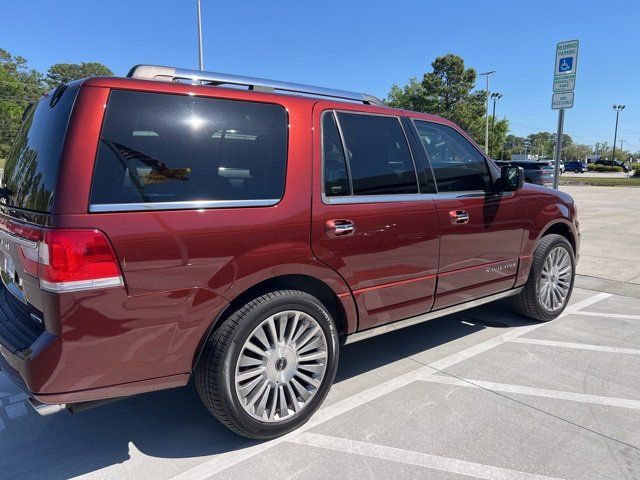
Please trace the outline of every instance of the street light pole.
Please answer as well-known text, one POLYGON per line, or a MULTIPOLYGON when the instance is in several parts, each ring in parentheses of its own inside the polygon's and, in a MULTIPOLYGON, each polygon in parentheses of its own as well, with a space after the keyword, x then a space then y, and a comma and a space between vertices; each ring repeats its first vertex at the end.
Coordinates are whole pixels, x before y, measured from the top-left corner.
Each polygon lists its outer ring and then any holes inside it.
POLYGON ((197 19, 198 41, 199 67, 199 70, 204 70, 203 52, 202 31, 201 8, 201 4, 200 0, 196 0, 197 2, 197 19))
POLYGON ((489 139, 488 141, 489 133, 489 114, 488 116, 489 108, 489 76, 497 71, 489 71, 480 74, 480 76, 486 76, 486 111, 485 134, 485 153, 489 154, 489 139))
MULTIPOLYGON (((493 93, 491 94, 491 98, 493 101, 492 122, 491 129, 491 133, 493 137, 494 134, 495 119, 496 101, 498 100, 504 96, 500 93, 493 93)), ((490 156, 493 157, 493 144, 492 146, 491 144, 489 149, 491 153, 490 156)))
POLYGON ((612 155, 612 160, 615 161, 615 155, 617 139, 617 131, 618 127, 619 115, 620 111, 624 109, 626 105, 613 105, 613 108, 616 112, 616 118, 614 134, 613 150, 612 155))

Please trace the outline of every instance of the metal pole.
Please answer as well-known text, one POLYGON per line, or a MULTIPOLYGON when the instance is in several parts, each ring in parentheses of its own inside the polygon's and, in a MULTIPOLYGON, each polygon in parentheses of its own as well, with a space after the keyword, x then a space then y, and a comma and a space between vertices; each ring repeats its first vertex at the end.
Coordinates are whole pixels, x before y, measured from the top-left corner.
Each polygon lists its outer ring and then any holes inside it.
POLYGON ((614 135, 613 149, 612 156, 612 160, 615 161, 615 156, 617 137, 617 133, 619 114, 620 110, 616 108, 616 119, 614 135))
POLYGON ((559 175, 559 165, 561 157, 563 135, 564 109, 560 109, 558 116, 558 124, 556 138, 555 154, 554 177, 554 189, 558 189, 559 175))
POLYGON ((200 0, 197 0, 197 12, 198 42, 199 64, 199 70, 204 70, 203 52, 202 31, 201 8, 201 4, 200 0))
MULTIPOLYGON (((495 118, 495 114, 497 97, 494 97, 493 100, 492 122, 491 127, 491 132, 492 136, 494 134, 495 118)), ((493 145, 490 145, 490 148, 491 154, 493 149, 493 145)), ((494 157, 492 156, 494 155, 490 154, 490 157, 494 157)))
POLYGON ((490 75, 496 72, 494 70, 479 74, 482 76, 486 76, 486 110, 485 133, 485 143, 484 148, 487 155, 489 154, 489 143, 488 139, 489 133, 489 114, 488 116, 489 110, 489 75, 490 75))

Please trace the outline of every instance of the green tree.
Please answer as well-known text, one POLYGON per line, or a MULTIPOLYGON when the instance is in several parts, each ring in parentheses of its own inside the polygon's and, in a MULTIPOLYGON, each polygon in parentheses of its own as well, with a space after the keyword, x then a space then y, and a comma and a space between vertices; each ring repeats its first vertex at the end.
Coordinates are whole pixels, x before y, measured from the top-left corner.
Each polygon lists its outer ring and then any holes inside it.
MULTIPOLYGON (((438 115, 451 120, 463 128, 479 143, 484 144, 484 116, 486 112, 486 91, 473 91, 477 77, 475 69, 465 67, 463 58, 453 54, 437 57, 431 64, 433 71, 424 74, 421 81, 415 78, 411 78, 406 86, 393 85, 386 100, 392 107, 403 108, 438 115)), ((502 125, 496 130, 501 132, 502 125)))
POLYGON ((0 48, 0 158, 6 158, 13 140, 20 126, 23 113, 28 104, 37 100, 45 89, 42 74, 27 67, 27 61, 23 57, 11 55, 8 51, 0 48))
POLYGON ((114 76, 113 72, 103 64, 96 62, 83 62, 78 64, 60 63, 52 65, 47 72, 46 81, 50 88, 54 88, 62 83, 66 83, 73 80, 90 77, 101 76, 114 76))

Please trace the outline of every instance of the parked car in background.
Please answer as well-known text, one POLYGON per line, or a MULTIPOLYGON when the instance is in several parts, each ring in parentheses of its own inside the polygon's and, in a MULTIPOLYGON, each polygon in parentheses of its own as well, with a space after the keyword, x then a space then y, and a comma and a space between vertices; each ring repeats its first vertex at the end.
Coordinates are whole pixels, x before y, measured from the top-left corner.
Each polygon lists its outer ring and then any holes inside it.
POLYGON ((553 185, 554 177, 554 167, 551 162, 543 162, 524 160, 519 160, 517 161, 495 161, 500 166, 511 165, 521 167, 524 169, 525 182, 545 186, 549 186, 553 185))
POLYGON ((610 166, 614 166, 621 167, 623 171, 623 172, 628 173, 631 169, 629 165, 620 161, 616 160, 610 160, 600 159, 595 162, 596 165, 610 166))
POLYGON ((588 167, 586 163, 582 161, 569 161, 565 163, 565 170, 568 171, 576 173, 583 173, 588 171, 588 167))
POLYGON ((341 345, 508 297, 515 311, 536 321, 551 321, 562 313, 571 296, 580 241, 576 205, 569 194, 524 183, 524 178, 544 185, 553 179, 549 164, 518 162, 498 168, 460 127, 443 118, 389 107, 370 95, 261 79, 155 66, 136 66, 126 78, 94 78, 63 84, 29 109, 6 163, 0 193, 0 366, 41 414, 87 409, 119 397, 184 386, 193 381, 206 408, 232 430, 247 437, 265 439, 283 435, 304 424, 323 402, 335 377, 341 345))

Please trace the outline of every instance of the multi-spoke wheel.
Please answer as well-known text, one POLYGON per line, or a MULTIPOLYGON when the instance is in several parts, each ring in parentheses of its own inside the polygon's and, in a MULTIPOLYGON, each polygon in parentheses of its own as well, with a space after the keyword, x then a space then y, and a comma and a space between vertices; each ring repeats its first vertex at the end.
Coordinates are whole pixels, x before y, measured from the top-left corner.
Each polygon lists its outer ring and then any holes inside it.
POLYGON ((338 353, 338 342, 334 324, 325 307, 315 297, 300 291, 282 290, 260 296, 228 316, 209 338, 196 371, 197 388, 206 407, 223 423, 238 433, 253 438, 272 438, 286 433, 305 423, 325 398, 335 375, 338 353))
POLYGON ((575 274, 575 259, 572 246, 563 236, 552 234, 544 236, 535 251, 529 277, 521 293, 512 298, 512 306, 519 314, 541 321, 548 321, 557 317, 565 308, 572 292, 575 274))
POLYGON ((237 394, 245 411, 258 420, 272 422, 277 422, 297 413, 307 406, 315 395, 322 382, 327 366, 327 343, 325 335, 317 321, 311 316, 302 311, 288 310, 271 315, 256 327, 244 344, 237 362, 235 372, 235 386, 237 394))
POLYGON ((540 277, 539 294, 540 300, 546 309, 553 312, 563 307, 569 294, 572 283, 573 275, 573 268, 571 259, 569 253, 564 246, 557 246, 549 251, 543 264, 540 277))

